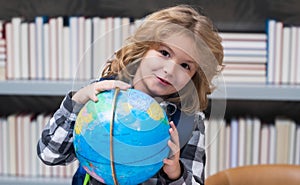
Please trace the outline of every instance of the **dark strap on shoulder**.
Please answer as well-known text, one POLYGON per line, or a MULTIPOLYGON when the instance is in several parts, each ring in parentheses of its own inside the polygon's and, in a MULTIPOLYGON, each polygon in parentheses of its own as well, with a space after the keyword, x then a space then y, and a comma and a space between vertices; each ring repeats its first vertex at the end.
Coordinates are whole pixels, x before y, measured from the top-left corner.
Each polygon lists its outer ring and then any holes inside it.
POLYGON ((185 145, 186 145, 190 138, 191 138, 193 130, 194 130, 196 125, 199 121, 203 119, 202 114, 204 113, 199 112, 199 115, 198 113, 193 115, 188 115, 184 113, 179 110, 177 110, 175 114, 171 117, 171 120, 173 120, 177 128, 179 135, 180 142, 180 146, 181 148, 185 145))
POLYGON ((83 168, 83 167, 79 165, 79 166, 76 172, 73 176, 72 181, 72 185, 83 185, 86 173, 86 172, 83 168))

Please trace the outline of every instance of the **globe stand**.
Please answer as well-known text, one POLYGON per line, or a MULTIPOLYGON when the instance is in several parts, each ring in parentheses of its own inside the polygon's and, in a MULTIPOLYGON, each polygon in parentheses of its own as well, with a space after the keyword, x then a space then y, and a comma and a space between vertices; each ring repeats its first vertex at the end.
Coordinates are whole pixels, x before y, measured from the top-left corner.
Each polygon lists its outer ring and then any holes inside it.
POLYGON ((114 120, 116 107, 116 103, 118 95, 120 91, 120 88, 117 87, 115 90, 115 91, 112 104, 112 116, 110 122, 110 165, 111 167, 113 180, 115 185, 119 185, 118 180, 116 176, 114 160, 114 156, 113 143, 113 136, 114 120))

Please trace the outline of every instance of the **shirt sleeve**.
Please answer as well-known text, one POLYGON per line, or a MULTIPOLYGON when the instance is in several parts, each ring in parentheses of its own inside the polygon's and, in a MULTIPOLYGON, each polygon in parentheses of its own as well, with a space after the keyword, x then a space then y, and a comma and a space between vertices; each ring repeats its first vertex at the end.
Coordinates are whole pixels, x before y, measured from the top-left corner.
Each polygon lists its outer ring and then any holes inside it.
POLYGON ((61 104, 59 109, 57 110, 49 121, 44 128, 41 134, 41 137, 38 142, 37 147, 37 153, 39 157, 45 164, 50 165, 65 165, 74 161, 76 158, 73 145, 73 132, 74 126, 76 119, 78 113, 83 106, 82 104, 79 104, 72 100, 72 92, 69 92, 64 99, 61 104))
POLYGON ((166 176, 160 173, 159 176, 160 180, 162 184, 179 185, 184 185, 182 184, 189 185, 200 185, 204 185, 204 169, 206 160, 205 149, 204 130, 205 132, 204 121, 204 116, 199 116, 197 117, 195 129, 193 132, 192 136, 186 145, 181 149, 180 162, 181 162, 182 174, 180 178, 174 181, 170 181, 166 176))

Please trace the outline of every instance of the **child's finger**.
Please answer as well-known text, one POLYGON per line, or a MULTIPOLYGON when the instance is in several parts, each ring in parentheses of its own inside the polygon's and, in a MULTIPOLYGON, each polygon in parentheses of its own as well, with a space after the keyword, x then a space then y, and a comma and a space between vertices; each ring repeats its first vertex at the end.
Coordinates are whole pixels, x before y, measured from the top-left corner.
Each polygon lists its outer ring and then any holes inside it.
POLYGON ((171 127, 169 131, 171 136, 171 140, 177 145, 179 146, 179 138, 177 129, 173 121, 170 121, 170 125, 171 127))
POLYGON ((95 90, 99 92, 107 90, 116 89, 114 88, 118 87, 123 90, 125 90, 131 87, 131 85, 122 81, 116 80, 107 80, 98 82, 97 83, 95 86, 95 90))
POLYGON ((170 153, 168 158, 171 159, 173 159, 176 153, 179 152, 179 149, 175 143, 173 143, 170 139, 168 142, 168 145, 170 149, 170 153))

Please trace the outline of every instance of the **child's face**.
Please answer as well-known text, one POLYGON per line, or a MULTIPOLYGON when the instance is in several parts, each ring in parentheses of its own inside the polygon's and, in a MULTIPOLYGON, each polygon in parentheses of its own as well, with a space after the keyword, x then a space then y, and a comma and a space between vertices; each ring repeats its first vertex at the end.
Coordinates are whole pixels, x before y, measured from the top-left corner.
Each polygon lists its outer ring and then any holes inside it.
POLYGON ((140 65, 133 80, 133 84, 135 88, 144 92, 148 94, 153 97, 169 95, 174 93, 180 90, 190 81, 192 76, 196 73, 197 64, 191 56, 195 56, 192 45, 193 41, 189 38, 185 36, 181 35, 182 36, 175 35, 177 36, 172 36, 164 40, 162 45, 155 49, 151 49, 147 52, 142 60, 140 65))

